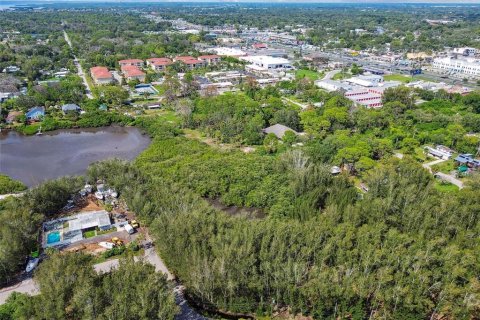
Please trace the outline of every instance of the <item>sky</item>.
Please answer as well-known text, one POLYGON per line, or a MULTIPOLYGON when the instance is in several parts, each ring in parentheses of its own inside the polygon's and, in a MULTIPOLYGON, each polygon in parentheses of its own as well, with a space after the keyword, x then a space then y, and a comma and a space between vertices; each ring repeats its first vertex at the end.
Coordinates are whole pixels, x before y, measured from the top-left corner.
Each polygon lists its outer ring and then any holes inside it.
POLYGON ((152 2, 205 2, 228 3, 232 3, 239 2, 243 3, 254 2, 259 3, 264 2, 273 3, 271 2, 286 3, 392 3, 396 4, 409 3, 434 3, 438 4, 457 3, 480 4, 480 0, 323 0, 325 1, 319 0, 34 0, 30 1, 26 0, 0 0, 0 5, 4 2, 26 3, 31 2, 39 3, 40 2, 50 3, 55 2, 127 2, 131 3, 152 2))

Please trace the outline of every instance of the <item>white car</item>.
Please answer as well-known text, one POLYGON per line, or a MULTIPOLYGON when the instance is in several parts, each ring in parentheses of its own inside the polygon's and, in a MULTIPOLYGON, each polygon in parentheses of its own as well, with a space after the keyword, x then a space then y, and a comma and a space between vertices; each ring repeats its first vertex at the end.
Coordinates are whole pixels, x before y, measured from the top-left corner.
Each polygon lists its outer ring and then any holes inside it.
POLYGON ((40 259, 38 258, 30 258, 27 264, 25 272, 29 273, 35 269, 38 265, 40 261, 40 259))
POLYGON ((127 223, 124 227, 124 228, 129 234, 133 234, 135 231, 135 230, 131 225, 127 223))
POLYGON ((109 242, 99 242, 98 245, 102 247, 107 249, 111 249, 114 248, 115 245, 113 243, 109 242))

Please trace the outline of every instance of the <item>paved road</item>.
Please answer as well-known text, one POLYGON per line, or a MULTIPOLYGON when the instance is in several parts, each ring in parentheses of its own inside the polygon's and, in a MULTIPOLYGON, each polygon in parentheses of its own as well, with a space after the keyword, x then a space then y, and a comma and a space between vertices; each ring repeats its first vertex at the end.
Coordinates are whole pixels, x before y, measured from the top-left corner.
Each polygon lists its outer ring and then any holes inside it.
POLYGON ((323 78, 325 80, 331 80, 335 74, 339 73, 340 72, 342 71, 340 69, 336 69, 334 70, 328 71, 323 78))
POLYGON ((75 55, 73 53, 73 47, 68 35, 64 29, 63 31, 65 40, 71 49, 74 57, 74 63, 77 68, 77 74, 82 78, 84 85, 86 89, 86 95, 89 99, 93 99, 94 98, 91 92, 92 92, 88 82, 87 81, 85 74, 81 65, 79 61, 75 55))
POLYGON ((32 295, 36 295, 39 294, 39 289, 32 278, 30 277, 15 285, 10 287, 4 288, 0 290, 0 305, 5 303, 10 294, 14 292, 23 293, 32 295))

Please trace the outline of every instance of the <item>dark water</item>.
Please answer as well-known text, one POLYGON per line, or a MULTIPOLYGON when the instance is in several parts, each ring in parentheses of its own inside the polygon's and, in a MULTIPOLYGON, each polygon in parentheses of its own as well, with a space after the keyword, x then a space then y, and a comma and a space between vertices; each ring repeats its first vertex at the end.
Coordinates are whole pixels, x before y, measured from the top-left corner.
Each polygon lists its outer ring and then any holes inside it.
POLYGON ((115 157, 123 159, 130 160, 134 158, 149 145, 150 139, 136 128, 114 127, 104 128, 60 130, 46 133, 40 136, 25 136, 13 131, 0 133, 0 172, 23 182, 28 186, 35 186, 43 181, 67 175, 79 175, 84 173, 89 164, 93 162, 115 157))

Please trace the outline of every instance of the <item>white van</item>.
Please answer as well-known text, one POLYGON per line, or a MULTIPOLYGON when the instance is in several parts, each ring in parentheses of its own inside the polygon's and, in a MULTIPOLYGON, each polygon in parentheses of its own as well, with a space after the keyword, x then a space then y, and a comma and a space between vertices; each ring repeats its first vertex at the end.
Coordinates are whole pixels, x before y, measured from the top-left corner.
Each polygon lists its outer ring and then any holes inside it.
POLYGON ((132 234, 136 231, 135 230, 131 225, 127 223, 124 227, 126 231, 130 234, 132 234))

